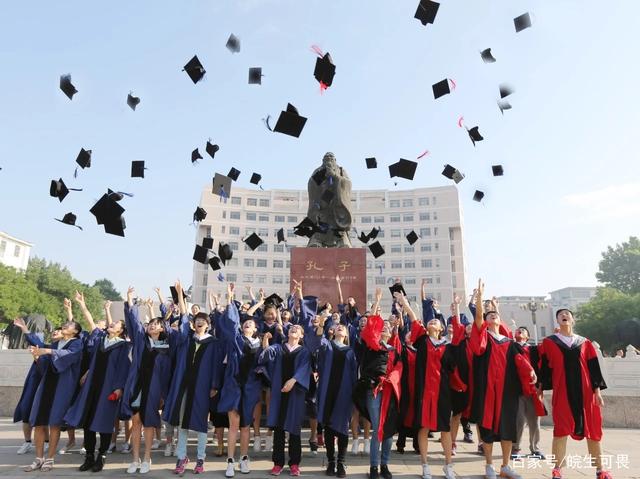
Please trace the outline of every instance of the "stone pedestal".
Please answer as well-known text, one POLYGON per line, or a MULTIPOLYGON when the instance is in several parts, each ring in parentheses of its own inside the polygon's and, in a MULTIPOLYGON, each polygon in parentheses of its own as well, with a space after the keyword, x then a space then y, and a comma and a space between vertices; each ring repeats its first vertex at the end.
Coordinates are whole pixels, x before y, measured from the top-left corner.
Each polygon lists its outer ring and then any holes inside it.
POLYGON ((293 291, 293 280, 302 281, 304 295, 317 295, 321 304, 330 302, 337 311, 338 295, 336 280, 336 275, 340 276, 342 293, 345 303, 350 296, 355 298, 358 309, 363 313, 366 309, 367 294, 366 289, 366 253, 365 248, 292 248, 291 253, 290 271, 291 287, 293 291))

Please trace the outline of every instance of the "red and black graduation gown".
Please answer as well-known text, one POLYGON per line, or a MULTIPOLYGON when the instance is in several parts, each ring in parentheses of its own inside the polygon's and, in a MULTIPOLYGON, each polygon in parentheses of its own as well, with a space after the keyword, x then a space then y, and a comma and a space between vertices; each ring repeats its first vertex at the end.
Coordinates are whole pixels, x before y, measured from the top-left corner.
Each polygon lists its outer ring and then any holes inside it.
POLYGON ((466 336, 465 326, 461 324, 458 316, 453 316, 451 323, 453 326, 453 332, 451 346, 457 369, 460 379, 466 386, 466 390, 452 390, 452 415, 456 415, 461 414, 463 418, 468 419, 471 411, 471 400, 473 388, 473 353, 470 346, 470 340, 466 336))
POLYGON ((400 417, 402 417, 402 427, 412 429, 414 428, 414 413, 415 391, 415 374, 412 373, 415 371, 416 349, 411 345, 402 345, 401 359, 403 366, 401 380, 401 391, 399 409, 400 417))
POLYGON ((591 341, 576 334, 570 348, 555 334, 544 339, 540 349, 540 372, 543 389, 553 389, 552 402, 554 429, 554 437, 561 437, 570 435, 573 439, 580 440, 584 438, 599 441, 602 437, 602 412, 594 393, 596 388, 603 390, 607 387, 603 378, 595 349, 591 341))

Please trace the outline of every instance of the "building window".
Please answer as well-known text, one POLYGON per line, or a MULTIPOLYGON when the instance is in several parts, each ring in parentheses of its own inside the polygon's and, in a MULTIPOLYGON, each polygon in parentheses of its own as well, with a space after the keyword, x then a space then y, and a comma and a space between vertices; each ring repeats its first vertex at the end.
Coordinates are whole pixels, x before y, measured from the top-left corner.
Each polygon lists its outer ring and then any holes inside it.
POLYGON ((282 268, 284 267, 284 263, 283 260, 273 260, 273 268, 282 268))
POLYGON ((274 218, 274 222, 280 224, 285 222, 285 216, 283 215, 276 215, 274 218))
POLYGON ((452 260, 451 263, 451 271, 454 272, 456 271, 456 264, 454 260, 452 260))
POLYGON ((243 277, 243 282, 248 283, 252 283, 253 281, 253 274, 244 274, 243 277))
POLYGON ((399 208, 400 206, 400 200, 390 200, 389 202, 389 206, 392 208, 399 208))
POLYGON ((542 337, 546 337, 546 328, 545 326, 541 326, 540 328, 540 332, 542 337))
POLYGON ((211 226, 207 226, 205 232, 205 236, 210 237, 211 235, 211 226))
POLYGON ((407 214, 403 215, 403 221, 406 222, 413 222, 414 220, 414 215, 412 214, 407 214))
POLYGON ((261 268, 267 268, 267 260, 265 259, 258 259, 256 263, 256 267, 261 268))
POLYGON ((268 199, 263 198, 259 200, 259 206, 262 207, 269 207, 270 205, 270 200, 268 199))
POLYGON ((434 248, 436 252, 439 251, 439 243, 437 242, 434 243, 434 248))
POLYGON ((384 223, 384 216, 374 216, 374 223, 384 223))
POLYGON ((427 227, 425 228, 421 228, 420 231, 420 236, 422 237, 431 236, 431 228, 427 227))
POLYGON ((208 276, 207 272, 205 272, 202 277, 202 286, 207 286, 208 276))
POLYGON ((244 266, 247 267, 254 267, 255 263, 254 259, 250 258, 245 258, 243 261, 244 266))
POLYGON ((229 242, 230 249, 233 251, 238 251, 238 242, 229 242))
POLYGON ((231 204, 234 205, 241 205, 241 198, 239 197, 234 196, 232 197, 231 198, 231 204))
POLYGON ((15 245, 14 253, 14 257, 19 257, 20 255, 20 247, 19 245, 15 245))
POLYGON ((402 245, 396 244, 395 244, 391 246, 391 253, 401 253, 402 251, 402 245))
POLYGON ((383 261, 376 261, 375 264, 375 268, 378 269, 382 268, 383 270, 385 267, 385 262, 383 261))
POLYGON ((424 268, 432 268, 432 260, 430 259, 422 259, 421 262, 421 267, 424 268))
POLYGON ((399 229, 392 229, 391 232, 391 237, 393 238, 397 238, 401 237, 401 230, 399 229))
POLYGON ((437 258, 435 260, 435 266, 436 268, 440 268, 440 260, 441 259, 437 258))
POLYGON ((229 282, 236 282, 237 280, 237 274, 235 273, 228 273, 226 276, 226 281, 229 282))
POLYGON ((361 223, 365 224, 369 224, 373 221, 372 220, 371 216, 365 216, 361 217, 361 223))
POLYGON ((425 243, 421 245, 421 252, 431 252, 432 248, 431 247, 431 243, 425 243))
POLYGON ((247 205, 250 206, 257 206, 257 199, 255 198, 248 198, 247 201, 247 205))
POLYGON ((377 276, 375 279, 375 284, 378 285, 385 285, 386 283, 385 277, 381 276, 377 276))
POLYGON ((434 207, 437 203, 437 197, 433 196, 432 199, 432 204, 434 207))
POLYGON ((288 229, 290 230, 287 230, 287 236, 288 238, 292 238, 296 236, 293 230, 292 229, 288 229))
POLYGON ((255 212, 247 212, 246 215, 246 220, 251 221, 256 221, 256 218, 257 216, 255 212))
POLYGON ((400 261, 392 261, 391 264, 391 269, 401 269, 402 267, 402 262, 400 261))
POLYGON ((410 199, 403 199, 402 204, 403 207, 412 207, 413 205, 413 199, 409 198, 410 199))
POLYGON ((263 252, 268 252, 268 248, 267 244, 263 243, 263 244, 259 246, 256 250, 256 251, 263 252))
POLYGON ((385 237, 384 230, 380 229, 378 233, 377 239, 378 238, 383 238, 385 237))
POLYGON ((419 215, 420 222, 421 221, 429 221, 430 219, 430 213, 426 212, 421 212, 419 215))
POLYGON ((415 251, 415 250, 414 246, 410 245, 405 245, 404 248, 404 253, 414 253, 415 251))
POLYGON ((419 206, 428 206, 429 204, 429 198, 427 197, 421 197, 423 198, 419 198, 419 206))
POLYGON ((240 220, 240 212, 238 211, 231 211, 230 214, 230 219, 235 220, 240 220))
POLYGON ((287 222, 292 223, 297 223, 297 217, 295 216, 287 216, 287 222))
POLYGON ((259 284, 265 284, 266 282, 266 275, 256 275, 256 283, 259 284))
POLYGON ((207 291, 205 290, 203 290, 201 296, 201 304, 205 304, 207 301, 207 291))
POLYGON ((450 254, 451 256, 455 256, 455 249, 453 244, 451 244, 450 247, 450 254))
POLYGON ((454 289, 457 288, 457 283, 456 276, 454 275, 452 275, 452 286, 454 289))
POLYGON ((256 229, 254 228, 249 227, 245 228, 245 235, 248 236, 254 233, 255 233, 256 229))
POLYGON ((415 267, 415 261, 411 260, 407 261, 405 261, 404 266, 405 268, 409 269, 414 269, 415 267))
POLYGON ((287 269, 290 269, 290 260, 286 260, 286 265, 285 265, 287 269))
POLYGON ((240 233, 240 228, 235 226, 230 226, 229 229, 229 234, 232 235, 239 235, 240 233))
POLYGON ((433 212, 433 217, 434 221, 437 221, 438 220, 438 216, 436 211, 433 212))
POLYGON ((427 277, 426 280, 426 284, 433 284, 433 278, 431 277, 427 277))
POLYGON ((270 216, 261 214, 260 216, 259 214, 259 221, 262 222, 269 222, 269 217, 270 216))
POLYGON ((409 285, 415 285, 416 283, 416 279, 414 278, 405 278, 404 283, 404 284, 409 285))
POLYGON ((440 276, 436 276, 435 279, 436 284, 440 284, 441 280, 440 282, 440 276))
POLYGON ((401 218, 399 214, 395 214, 390 216, 390 222, 399 222, 401 221, 400 217, 401 218))
POLYGON ((258 234, 263 237, 268 237, 268 228, 259 228, 258 230, 258 234))
POLYGON ((436 236, 438 235, 438 227, 434 227, 433 230, 433 235, 436 236))
POLYGON ((283 284, 283 277, 279 275, 275 275, 277 276, 273 276, 272 281, 273 284, 283 284))
POLYGON ((226 211, 222 211, 222 218, 225 219, 226 219, 226 213, 227 213, 226 211))
POLYGON ((221 233, 223 233, 224 234, 226 230, 226 226, 224 225, 222 225, 221 228, 221 233))
POLYGON ((232 267, 237 267, 239 263, 238 260, 238 258, 233 258, 229 260, 227 260, 227 265, 225 266, 232 267))

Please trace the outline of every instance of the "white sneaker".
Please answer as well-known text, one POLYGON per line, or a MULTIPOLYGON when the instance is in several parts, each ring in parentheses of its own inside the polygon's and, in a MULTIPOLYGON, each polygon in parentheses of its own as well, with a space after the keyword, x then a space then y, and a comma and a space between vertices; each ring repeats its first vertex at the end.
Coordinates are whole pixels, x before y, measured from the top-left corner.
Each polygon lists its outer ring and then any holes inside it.
POLYGON ((156 450, 160 448, 160 440, 156 439, 154 439, 152 443, 151 449, 154 450, 156 450))
POLYGON ((165 447, 164 452, 164 457, 171 457, 173 453, 173 447, 172 443, 168 442, 165 447))
POLYGON ((17 454, 21 455, 33 451, 34 449, 32 442, 27 442, 25 441, 20 447, 17 451, 17 454))
POLYGON ((370 453, 370 439, 364 439, 364 446, 363 451, 365 455, 369 455, 370 453))
POLYGON ((250 469, 250 461, 248 456, 243 456, 240 462, 240 472, 243 474, 248 474, 251 472, 250 469))
POLYGON ((506 477, 510 479, 522 479, 522 477, 518 474, 508 465, 503 465, 501 468, 500 472, 500 476, 502 477, 506 477))
POLYGON ((422 479, 430 479, 432 478, 429 465, 427 464, 422 464, 422 479))
POLYGON ((360 438, 355 438, 357 439, 353 439, 351 451, 352 456, 353 455, 357 455, 359 451, 360 438))
POLYGON ((143 461, 140 466, 140 472, 141 474, 145 474, 149 472, 151 467, 151 460, 147 461, 143 461))
POLYGON ((486 464, 485 469, 485 478, 488 479, 497 479, 497 477, 495 469, 493 465, 491 464, 486 464))
POLYGON ((262 437, 260 436, 256 436, 254 437, 253 450, 255 452, 260 452, 261 450, 261 445, 262 437))
POLYGON ((121 447, 120 449, 120 453, 126 454, 131 452, 131 448, 130 444, 125 442, 121 447))
POLYGON ((264 450, 268 452, 271 452, 273 448, 273 436, 266 436, 265 441, 265 445, 264 450))
POLYGON ((443 468, 444 476, 445 474, 445 479, 455 479, 455 473, 453 468, 453 464, 449 463, 451 464, 445 464, 443 468))
POLYGON ((227 465, 225 475, 225 477, 230 478, 234 477, 235 475, 235 463, 233 458, 228 458, 227 461, 227 465))
POLYGON ((128 467, 126 472, 129 474, 135 474, 140 467, 141 467, 141 463, 138 461, 133 461, 128 467))

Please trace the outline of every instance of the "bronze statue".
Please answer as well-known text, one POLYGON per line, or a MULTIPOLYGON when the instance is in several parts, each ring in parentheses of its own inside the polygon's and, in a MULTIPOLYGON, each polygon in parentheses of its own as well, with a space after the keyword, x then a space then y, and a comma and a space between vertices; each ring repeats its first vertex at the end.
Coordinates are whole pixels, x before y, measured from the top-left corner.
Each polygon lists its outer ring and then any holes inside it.
POLYGON ((308 187, 309 204, 307 217, 316 225, 310 238, 307 247, 352 247, 348 234, 351 227, 352 218, 351 211, 351 181, 346 171, 336 163, 336 159, 333 153, 328 152, 324 155, 322 166, 316 169, 309 180, 308 187))

